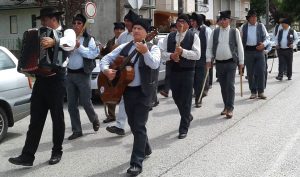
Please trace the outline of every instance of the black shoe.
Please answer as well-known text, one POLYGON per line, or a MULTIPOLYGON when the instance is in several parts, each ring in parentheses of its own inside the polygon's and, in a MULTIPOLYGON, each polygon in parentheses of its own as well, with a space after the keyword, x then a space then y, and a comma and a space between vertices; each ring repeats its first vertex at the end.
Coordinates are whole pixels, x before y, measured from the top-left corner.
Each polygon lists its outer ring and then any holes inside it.
POLYGON ((60 154, 53 154, 50 159, 49 161, 49 165, 53 165, 59 163, 61 159, 62 155, 60 154))
POLYGON ((98 119, 93 122, 93 127, 94 131, 98 131, 100 127, 100 123, 98 119))
POLYGON ((182 139, 186 138, 187 134, 185 133, 179 133, 178 139, 182 139))
POLYGON ((73 134, 67 138, 69 139, 67 140, 72 140, 80 137, 83 136, 82 132, 73 132, 73 134))
POLYGON ((140 167, 138 167, 134 165, 133 166, 129 166, 131 167, 127 170, 127 173, 133 176, 136 176, 142 172, 142 168, 140 167))
POLYGON ((189 120, 190 118, 190 123, 193 119, 193 117, 190 113, 189 120))
POLYGON ((157 101, 153 103, 152 107, 156 107, 159 103, 159 101, 157 101))
POLYGON ((288 80, 292 80, 291 77, 288 77, 288 80))
POLYGON ((107 117, 104 121, 103 119, 103 123, 108 123, 112 122, 116 120, 115 118, 107 117))
POLYGON ((199 108, 203 105, 200 103, 195 103, 195 107, 198 108, 199 108))
POLYGON ((125 133, 124 129, 119 128, 115 126, 111 126, 109 127, 110 126, 106 127, 106 130, 111 133, 114 133, 118 135, 125 135, 125 133))
POLYGON ((282 81, 282 77, 278 76, 276 78, 277 80, 282 81))
POLYGON ((24 159, 20 156, 12 158, 10 158, 8 160, 9 162, 15 165, 30 166, 34 165, 33 164, 33 161, 28 161, 24 159))
POLYGON ((145 150, 145 158, 149 158, 152 153, 152 152, 151 148, 150 150, 145 150))

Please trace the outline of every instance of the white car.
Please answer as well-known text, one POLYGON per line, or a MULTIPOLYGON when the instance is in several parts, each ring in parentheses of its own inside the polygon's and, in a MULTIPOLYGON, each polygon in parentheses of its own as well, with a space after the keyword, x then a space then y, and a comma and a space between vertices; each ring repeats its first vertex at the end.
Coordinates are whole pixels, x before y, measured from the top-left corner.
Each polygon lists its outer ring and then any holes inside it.
POLYGON ((31 88, 32 84, 30 79, 28 79, 25 75, 18 72, 17 67, 18 60, 9 50, 4 47, 0 46, 0 142, 6 136, 8 127, 12 127, 16 121, 28 116, 30 113, 30 99, 32 90, 31 88))

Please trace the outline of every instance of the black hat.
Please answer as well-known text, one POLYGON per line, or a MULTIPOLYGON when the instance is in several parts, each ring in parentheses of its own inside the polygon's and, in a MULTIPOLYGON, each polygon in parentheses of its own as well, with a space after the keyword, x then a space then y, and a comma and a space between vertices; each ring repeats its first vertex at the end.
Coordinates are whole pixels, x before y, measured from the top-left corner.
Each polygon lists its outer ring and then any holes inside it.
POLYGON ((203 20, 201 15, 200 14, 196 14, 194 11, 190 17, 190 19, 192 19, 196 21, 198 25, 202 25, 203 24, 203 20))
POLYGON ((231 17, 231 11, 229 10, 225 10, 227 11, 220 11, 220 19, 225 18, 226 18, 230 19, 231 17))
POLYGON ((150 30, 151 24, 152 19, 139 18, 133 23, 133 27, 135 25, 141 25, 148 33, 151 29, 150 30))
POLYGON ((176 28, 176 23, 171 23, 169 28, 176 28))
POLYGON ((253 9, 250 9, 248 12, 247 16, 246 17, 247 21, 249 17, 253 16, 257 16, 257 12, 253 9))
POLYGON ((131 10, 129 10, 129 11, 124 17, 124 21, 126 19, 132 22, 133 22, 139 18, 139 17, 136 13, 131 10))
POLYGON ((179 15, 177 19, 177 20, 181 19, 185 20, 189 25, 190 23, 189 18, 190 17, 186 14, 183 13, 179 15))
POLYGON ((284 23, 290 25, 291 23, 289 19, 287 18, 283 18, 285 19, 282 19, 281 23, 284 23))
POLYGON ((114 29, 120 29, 125 30, 125 23, 121 22, 115 22, 114 25, 114 29))
POLYGON ((77 14, 73 19, 73 22, 77 20, 78 21, 84 22, 83 23, 84 25, 86 21, 86 17, 85 16, 81 14, 77 14))
POLYGON ((41 9, 40 12, 40 16, 36 17, 37 19, 41 19, 43 17, 59 16, 63 14, 64 12, 57 11, 59 10, 53 7, 45 7, 41 9))

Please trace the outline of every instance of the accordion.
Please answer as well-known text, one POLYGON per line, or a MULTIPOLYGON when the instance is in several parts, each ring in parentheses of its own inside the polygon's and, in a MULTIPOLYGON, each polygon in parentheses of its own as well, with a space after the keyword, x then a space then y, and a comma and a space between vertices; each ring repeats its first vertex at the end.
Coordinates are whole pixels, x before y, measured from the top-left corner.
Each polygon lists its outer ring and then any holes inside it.
POLYGON ((22 46, 20 58, 18 64, 18 71, 25 74, 30 74, 44 76, 48 76, 55 75, 57 70, 63 67, 65 60, 60 51, 59 44, 59 40, 61 36, 62 38, 62 33, 53 29, 45 27, 42 27, 38 29, 36 28, 25 31, 23 35, 22 46), (42 49, 40 42, 43 37, 50 37, 56 41, 54 47, 46 49, 42 49))

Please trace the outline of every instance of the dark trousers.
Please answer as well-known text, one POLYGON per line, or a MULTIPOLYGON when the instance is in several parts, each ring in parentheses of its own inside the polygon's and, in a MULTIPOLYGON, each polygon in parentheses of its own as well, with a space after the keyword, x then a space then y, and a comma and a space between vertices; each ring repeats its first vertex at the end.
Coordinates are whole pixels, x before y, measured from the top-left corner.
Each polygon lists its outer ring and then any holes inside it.
POLYGON ((208 85, 211 86, 212 86, 213 80, 213 65, 210 66, 212 66, 209 70, 209 76, 208 81, 209 79, 208 85))
POLYGON ((172 70, 170 79, 171 83, 172 96, 176 105, 177 105, 181 118, 179 129, 179 133, 187 133, 190 123, 191 114, 192 94, 193 90, 193 86, 195 71, 191 71, 173 72, 172 70))
POLYGON ((134 137, 133 148, 131 156, 130 165, 136 165, 140 167, 142 167, 142 163, 145 157, 145 151, 149 151, 151 148, 149 143, 148 140, 146 125, 148 118, 149 108, 150 110, 152 99, 152 94, 146 95, 142 92, 141 87, 127 87, 125 91, 123 96, 124 98, 125 110, 128 117, 128 123, 134 137))
POLYGON ((33 161, 34 159, 34 154, 36 153, 40 140, 45 122, 49 110, 50 110, 53 126, 53 143, 52 154, 62 154, 62 145, 64 137, 65 131, 65 127, 63 107, 65 91, 65 84, 63 79, 59 79, 55 78, 37 78, 33 88, 31 99, 31 106, 30 111, 31 115, 29 127, 26 138, 25 144, 22 151, 22 155, 25 159, 33 161))
POLYGON ((279 66, 279 71, 278 75, 279 77, 283 77, 284 69, 286 65, 287 71, 286 69, 287 73, 287 77, 290 78, 292 77, 292 71, 293 55, 293 49, 280 49, 278 50, 279 66))
POLYGON ((252 94, 261 93, 265 92, 264 91, 265 85, 265 74, 266 70, 265 65, 266 67, 265 61, 265 57, 262 51, 251 51, 245 50, 245 63, 247 71, 248 80, 249 88, 252 94))
POLYGON ((204 82, 206 73, 206 69, 207 70, 205 65, 200 65, 197 67, 195 67, 194 84, 193 84, 195 96, 195 99, 196 101, 200 99, 200 102, 202 102, 202 98, 200 98, 201 91, 203 86, 203 84, 205 88, 203 89, 207 91, 209 86, 208 83, 208 78, 205 84, 204 82))
POLYGON ((106 104, 107 108, 107 116, 106 114, 107 117, 112 119, 116 119, 115 112, 116 104, 110 104, 108 103, 106 104))
POLYGON ((221 92, 224 105, 224 109, 225 108, 228 110, 232 110, 234 109, 235 89, 235 85, 234 87, 235 81, 235 77, 237 65, 235 62, 231 61, 232 62, 219 63, 221 62, 216 62, 216 69, 218 73, 217 77, 218 77, 221 88, 221 92))
POLYGON ((167 94, 168 93, 170 89, 170 80, 171 70, 171 66, 170 61, 167 61, 166 64, 165 71, 165 75, 164 90, 167 94))

